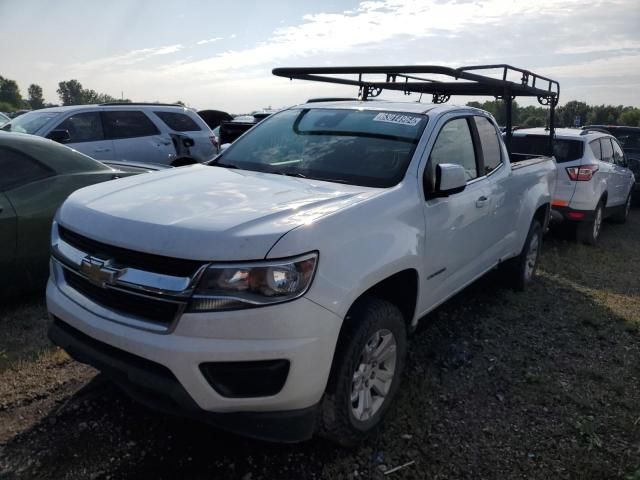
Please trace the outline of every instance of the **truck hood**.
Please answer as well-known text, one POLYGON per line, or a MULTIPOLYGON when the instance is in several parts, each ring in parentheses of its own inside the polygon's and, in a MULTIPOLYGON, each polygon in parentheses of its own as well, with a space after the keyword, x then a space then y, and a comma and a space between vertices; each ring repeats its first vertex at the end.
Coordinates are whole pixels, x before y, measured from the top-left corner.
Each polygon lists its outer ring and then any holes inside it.
POLYGON ((57 219, 60 224, 76 232, 98 241, 128 249, 172 257, 208 261, 226 261, 262 259, 281 236, 289 231, 378 194, 380 189, 331 183, 271 174, 198 165, 130 177, 87 187, 73 193, 61 207, 57 219))

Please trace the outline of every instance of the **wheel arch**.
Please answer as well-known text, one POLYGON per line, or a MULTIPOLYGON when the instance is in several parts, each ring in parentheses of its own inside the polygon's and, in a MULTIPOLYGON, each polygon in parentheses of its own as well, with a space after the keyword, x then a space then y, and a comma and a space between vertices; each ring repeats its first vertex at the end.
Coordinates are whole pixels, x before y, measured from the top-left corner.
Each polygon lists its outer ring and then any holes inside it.
POLYGON ((397 272, 379 281, 358 296, 351 304, 346 314, 341 328, 340 335, 342 335, 344 329, 349 329, 350 314, 360 301, 368 297, 374 297, 383 300, 385 300, 394 305, 400 310, 405 320, 408 329, 410 327, 415 315, 418 298, 419 276, 417 269, 409 268, 397 272))

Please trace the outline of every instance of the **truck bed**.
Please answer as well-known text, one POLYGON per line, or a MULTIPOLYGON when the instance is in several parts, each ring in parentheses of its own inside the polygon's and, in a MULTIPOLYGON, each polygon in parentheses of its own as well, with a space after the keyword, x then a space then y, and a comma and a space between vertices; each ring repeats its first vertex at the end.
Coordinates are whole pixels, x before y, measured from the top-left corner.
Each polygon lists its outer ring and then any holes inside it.
POLYGON ((536 156, 528 154, 524 154, 512 153, 510 157, 511 164, 512 170, 516 170, 533 165, 553 160, 553 157, 540 155, 541 156, 536 156))

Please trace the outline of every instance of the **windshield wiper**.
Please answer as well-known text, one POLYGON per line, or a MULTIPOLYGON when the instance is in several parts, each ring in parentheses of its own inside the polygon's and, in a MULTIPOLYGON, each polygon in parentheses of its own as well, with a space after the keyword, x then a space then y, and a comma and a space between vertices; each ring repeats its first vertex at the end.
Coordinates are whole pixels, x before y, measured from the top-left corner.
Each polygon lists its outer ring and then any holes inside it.
POLYGON ((293 177, 302 178, 308 178, 307 176, 301 173, 297 172, 272 172, 280 175, 284 175, 293 177))
POLYGON ((240 169, 240 167, 236 165, 230 164, 225 164, 218 162, 214 162, 216 163, 211 163, 208 165, 214 166, 226 168, 231 169, 240 169))

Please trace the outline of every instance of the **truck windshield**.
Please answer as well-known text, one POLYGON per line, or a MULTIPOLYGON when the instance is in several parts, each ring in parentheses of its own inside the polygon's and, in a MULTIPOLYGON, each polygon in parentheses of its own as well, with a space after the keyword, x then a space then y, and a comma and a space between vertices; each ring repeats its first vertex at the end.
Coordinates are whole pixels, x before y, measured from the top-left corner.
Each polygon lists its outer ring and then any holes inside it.
POLYGON ((427 121, 427 116, 419 114, 347 109, 291 109, 273 115, 255 127, 245 136, 239 139, 211 164, 214 165, 328 181, 373 187, 390 187, 397 184, 403 177, 427 121))
MULTIPOLYGON (((520 136, 514 135, 512 139, 511 150, 514 154, 527 155, 546 155, 549 138, 547 135, 530 135, 520 136)), ((581 158, 583 154, 583 142, 579 140, 561 139, 554 139, 554 156, 558 164, 562 163, 577 160, 581 158)))
POLYGON ((2 130, 21 133, 32 134, 36 132, 46 123, 51 119, 60 115, 60 112, 28 112, 14 119, 2 127, 2 130))

